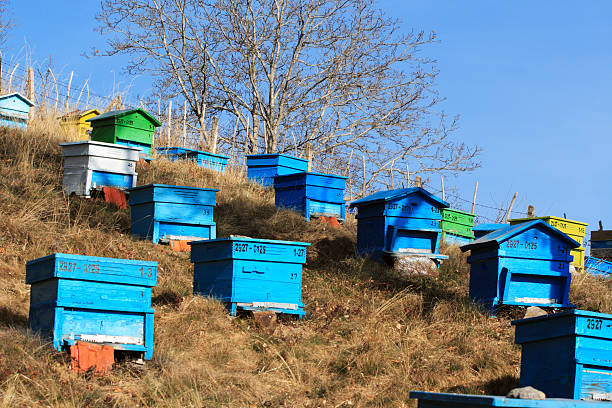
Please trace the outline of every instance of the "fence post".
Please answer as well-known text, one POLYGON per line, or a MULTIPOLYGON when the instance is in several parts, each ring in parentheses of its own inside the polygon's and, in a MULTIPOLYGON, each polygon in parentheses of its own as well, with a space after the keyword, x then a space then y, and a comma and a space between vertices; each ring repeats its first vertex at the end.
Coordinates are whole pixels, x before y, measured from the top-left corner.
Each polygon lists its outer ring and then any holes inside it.
POLYGON ((476 181, 475 185, 475 189, 474 191, 472 203, 471 212, 473 215, 475 212, 475 206, 477 194, 478 186, 478 181, 476 181))
POLYGON ((71 87, 71 83, 73 78, 73 71, 71 71, 68 83, 66 94, 65 107, 65 111, 68 112, 69 110, 69 100, 71 87))
POLYGON ((444 180, 442 175, 440 176, 441 178, 441 186, 442 200, 445 200, 445 193, 444 180))
POLYGON ((506 223, 509 217, 511 211, 513 207, 515 200, 517 196, 518 192, 515 192, 515 193, 512 199, 509 207, 505 217, 504 219, 504 223, 506 223))
POLYGON ((420 176, 415 176, 414 179, 414 183, 415 187, 422 187, 422 180, 420 176))
POLYGON ((182 136, 183 140, 183 144, 182 142, 183 147, 186 147, 186 130, 187 110, 187 102, 185 99, 184 103, 183 122, 183 134, 182 136))
POLYGON ((172 101, 171 99, 168 103, 168 108, 167 127, 167 139, 166 144, 167 146, 170 142, 171 132, 171 125, 172 105, 172 101))

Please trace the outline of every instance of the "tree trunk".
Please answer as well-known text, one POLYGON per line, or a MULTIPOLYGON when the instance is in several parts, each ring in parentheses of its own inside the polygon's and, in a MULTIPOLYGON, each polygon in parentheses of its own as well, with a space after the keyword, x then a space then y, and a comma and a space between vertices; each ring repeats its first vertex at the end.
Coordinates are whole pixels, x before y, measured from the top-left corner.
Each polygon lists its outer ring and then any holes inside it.
POLYGON ((258 153, 258 142, 259 134, 260 120, 259 115, 254 109, 251 113, 253 118, 252 123, 252 131, 249 136, 249 154, 254 154, 258 153))

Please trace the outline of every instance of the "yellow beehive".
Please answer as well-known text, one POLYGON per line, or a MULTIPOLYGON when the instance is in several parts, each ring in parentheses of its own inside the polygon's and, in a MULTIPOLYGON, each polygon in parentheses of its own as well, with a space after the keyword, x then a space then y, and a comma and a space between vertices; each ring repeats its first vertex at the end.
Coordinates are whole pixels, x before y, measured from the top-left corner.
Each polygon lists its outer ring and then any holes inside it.
POLYGON ((78 140, 88 140, 92 129, 90 123, 85 121, 101 114, 98 109, 91 109, 89 110, 82 110, 70 112, 59 118, 61 127, 65 133, 71 136, 76 136, 78 140))
POLYGON ((571 251, 571 255, 573 255, 574 259, 572 263, 578 271, 584 271, 584 256, 585 250, 583 245, 586 232, 587 223, 567 219, 559 217, 549 216, 542 217, 513 219, 508 220, 510 225, 514 225, 536 219, 540 219, 571 237, 573 239, 580 243, 580 247, 571 251))

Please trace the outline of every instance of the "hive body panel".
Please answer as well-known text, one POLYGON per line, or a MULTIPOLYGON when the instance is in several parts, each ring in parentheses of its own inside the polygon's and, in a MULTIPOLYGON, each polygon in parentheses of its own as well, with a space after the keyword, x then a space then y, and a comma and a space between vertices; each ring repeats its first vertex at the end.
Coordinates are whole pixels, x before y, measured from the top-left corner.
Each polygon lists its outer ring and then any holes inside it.
POLYGON ((308 165, 308 161, 300 158, 282 154, 261 154, 257 155, 246 155, 247 173, 247 178, 254 180, 265 186, 274 185, 274 177, 281 175, 289 175, 307 171, 308 165))

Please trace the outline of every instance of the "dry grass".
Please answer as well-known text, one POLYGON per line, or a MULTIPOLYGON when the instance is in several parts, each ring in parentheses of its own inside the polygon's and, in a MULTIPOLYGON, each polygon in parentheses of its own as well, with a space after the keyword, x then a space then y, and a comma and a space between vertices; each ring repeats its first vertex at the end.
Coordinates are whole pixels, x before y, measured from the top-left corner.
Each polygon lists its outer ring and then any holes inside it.
MULTIPOLYGON (((513 343, 513 331, 507 319, 490 319, 467 299, 467 268, 464 256, 455 246, 444 249, 452 258, 443 265, 439 278, 404 279, 383 266, 353 257, 356 230, 354 219, 336 231, 319 222, 307 223, 294 212, 274 209, 272 191, 247 182, 237 169, 222 175, 190 165, 157 160, 152 165, 138 168, 140 184, 152 182, 220 188, 216 213, 219 236, 234 234, 312 242, 304 275, 304 300, 308 316, 300 321, 280 321, 271 329, 260 326, 251 318, 231 318, 217 301, 192 296, 192 267, 187 255, 129 237, 129 210, 119 210, 99 200, 68 199, 61 193, 61 159, 58 138, 43 125, 26 133, 0 129, 0 334, 0 402, 2 406, 81 406, 306 407, 391 407, 416 406, 407 397, 411 389, 502 394, 517 381, 520 351, 513 343), (159 261, 160 266, 153 301, 156 310, 154 359, 141 369, 123 361, 107 376, 95 377, 71 373, 67 359, 27 330, 29 289, 25 284, 25 261, 56 252, 62 252, 159 261)), ((581 307, 612 313, 611 283, 580 276, 572 285, 572 300, 581 307)))

